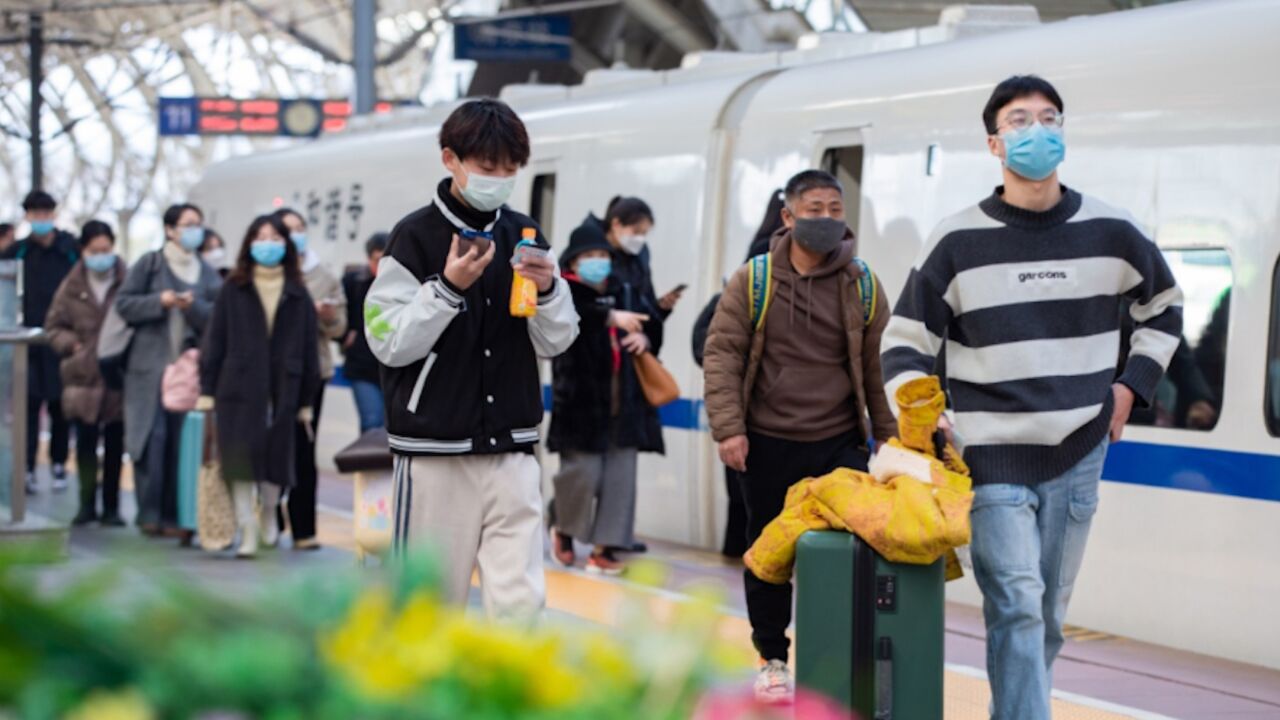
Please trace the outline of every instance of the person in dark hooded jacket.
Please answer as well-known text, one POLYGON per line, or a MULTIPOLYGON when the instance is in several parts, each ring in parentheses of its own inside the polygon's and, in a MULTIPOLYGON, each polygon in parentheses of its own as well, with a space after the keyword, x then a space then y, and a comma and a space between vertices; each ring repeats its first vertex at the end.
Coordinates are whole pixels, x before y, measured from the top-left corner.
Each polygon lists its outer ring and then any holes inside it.
MULTIPOLYGON (((42 327, 56 292, 79 259, 78 242, 74 235, 56 228, 55 221, 57 203, 48 193, 35 189, 23 200, 23 208, 32 231, 28 237, 11 245, 3 254, 3 258, 22 262, 22 322, 27 327, 42 327)), ((49 448, 54 492, 64 492, 68 486, 65 464, 69 453, 69 424, 61 408, 62 388, 58 355, 48 345, 32 345, 29 350, 27 425, 26 492, 33 495, 36 491, 35 466, 38 447, 40 417, 43 406, 49 417, 51 434, 49 448)))
POLYGON ((574 538, 595 547, 587 562, 588 571, 616 575, 624 567, 615 555, 634 546, 637 452, 663 452, 664 448, 658 411, 646 402, 630 355, 660 350, 662 323, 645 267, 638 263, 627 266, 629 281, 614 273, 619 248, 591 227, 575 230, 561 262, 580 319, 580 335, 568 351, 553 361, 553 403, 548 448, 561 454, 561 467, 555 478, 553 553, 557 561, 567 566, 574 563, 574 538))

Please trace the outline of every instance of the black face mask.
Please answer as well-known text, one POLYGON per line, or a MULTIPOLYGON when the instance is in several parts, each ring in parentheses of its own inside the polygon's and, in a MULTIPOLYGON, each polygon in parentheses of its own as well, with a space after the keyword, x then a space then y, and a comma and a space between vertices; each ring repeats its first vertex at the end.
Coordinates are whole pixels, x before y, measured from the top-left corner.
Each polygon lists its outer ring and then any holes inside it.
POLYGON ((805 249, 816 254, 826 255, 836 249, 842 241, 846 233, 846 226, 843 220, 824 218, 796 218, 792 233, 793 238, 805 249))

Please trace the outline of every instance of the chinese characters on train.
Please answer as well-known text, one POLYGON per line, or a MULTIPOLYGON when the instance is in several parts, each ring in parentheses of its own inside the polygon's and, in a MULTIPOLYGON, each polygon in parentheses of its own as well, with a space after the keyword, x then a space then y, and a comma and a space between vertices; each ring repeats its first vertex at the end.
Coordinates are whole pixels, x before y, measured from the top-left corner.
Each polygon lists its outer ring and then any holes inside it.
POLYGON ((362 198, 363 188, 361 183, 353 183, 346 186, 333 186, 296 191, 292 195, 292 206, 301 208, 309 226, 318 230, 317 236, 327 242, 358 242, 361 238, 360 222, 364 211, 362 198))

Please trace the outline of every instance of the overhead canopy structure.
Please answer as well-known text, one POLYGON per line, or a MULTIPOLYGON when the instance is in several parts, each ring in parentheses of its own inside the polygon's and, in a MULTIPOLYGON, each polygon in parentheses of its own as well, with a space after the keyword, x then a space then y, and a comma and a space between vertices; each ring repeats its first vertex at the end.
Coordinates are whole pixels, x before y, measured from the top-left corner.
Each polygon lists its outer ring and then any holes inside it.
MULTIPOLYGON (((45 168, 43 186, 65 203, 64 222, 96 217, 110 221, 127 237, 134 217, 141 213, 151 216, 190 185, 207 164, 218 157, 280 142, 269 139, 191 137, 158 142, 156 109, 160 96, 346 98, 352 95, 353 5, 345 0, 0 0, 0 108, 0 222, 12 218, 31 181, 32 101, 29 58, 33 31, 43 39, 41 135, 45 168)), ((382 99, 418 99, 429 79, 431 54, 450 25, 444 18, 448 8, 417 0, 379 0, 376 27, 377 86, 382 99)))

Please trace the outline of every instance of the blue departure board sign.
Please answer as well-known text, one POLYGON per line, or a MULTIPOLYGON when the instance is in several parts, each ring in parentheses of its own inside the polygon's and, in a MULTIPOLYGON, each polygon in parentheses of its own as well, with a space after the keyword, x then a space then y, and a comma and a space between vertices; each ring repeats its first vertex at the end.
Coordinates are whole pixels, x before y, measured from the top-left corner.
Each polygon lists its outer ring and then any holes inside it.
POLYGON ((455 58, 479 61, 500 62, 569 62, 571 55, 571 18, 567 15, 545 15, 519 18, 458 24, 454 26, 455 58))
MULTIPOLYGON (((158 104, 158 131, 161 136, 261 136, 314 137, 323 132, 339 132, 346 129, 353 110, 351 103, 344 100, 287 99, 245 99, 197 97, 161 97, 158 104)), ((394 103, 384 101, 376 104, 375 113, 388 113, 395 107, 417 103, 403 101, 394 103)))

